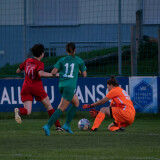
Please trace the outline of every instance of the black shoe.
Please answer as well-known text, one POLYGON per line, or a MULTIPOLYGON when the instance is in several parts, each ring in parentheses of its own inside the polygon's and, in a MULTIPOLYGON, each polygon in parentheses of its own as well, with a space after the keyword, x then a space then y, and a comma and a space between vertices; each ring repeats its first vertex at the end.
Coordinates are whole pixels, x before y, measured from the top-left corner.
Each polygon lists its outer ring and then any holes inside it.
POLYGON ((61 127, 56 127, 56 130, 59 131, 63 131, 65 130, 61 127))
POLYGON ((119 132, 122 131, 122 133, 125 129, 126 128, 122 127, 117 130, 115 130, 115 132, 119 132))
POLYGON ((91 128, 88 130, 92 132, 93 131, 98 131, 98 128, 95 128, 94 130, 91 128))

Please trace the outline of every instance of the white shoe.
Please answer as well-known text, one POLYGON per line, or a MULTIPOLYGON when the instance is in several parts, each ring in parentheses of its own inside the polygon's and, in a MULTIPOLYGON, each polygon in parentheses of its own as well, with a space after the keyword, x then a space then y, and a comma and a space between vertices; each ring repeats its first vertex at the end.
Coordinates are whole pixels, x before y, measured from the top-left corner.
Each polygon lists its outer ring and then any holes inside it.
POLYGON ((15 114, 15 118, 16 122, 20 124, 21 123, 22 123, 21 117, 20 117, 19 113, 19 109, 17 108, 14 109, 15 114))
POLYGON ((61 132, 65 131, 62 127, 56 127, 57 132, 58 131, 63 131, 61 132))

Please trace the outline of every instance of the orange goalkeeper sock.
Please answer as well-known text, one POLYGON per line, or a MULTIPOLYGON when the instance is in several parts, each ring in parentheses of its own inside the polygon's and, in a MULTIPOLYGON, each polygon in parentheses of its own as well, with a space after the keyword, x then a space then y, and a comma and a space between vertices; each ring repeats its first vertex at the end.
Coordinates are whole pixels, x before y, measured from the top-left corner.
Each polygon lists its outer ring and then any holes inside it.
POLYGON ((121 127, 113 126, 108 129, 111 131, 115 131, 119 129, 121 127))
POLYGON ((94 130, 96 128, 98 128, 104 119, 105 118, 105 114, 100 112, 99 112, 95 119, 94 123, 91 129, 94 130))

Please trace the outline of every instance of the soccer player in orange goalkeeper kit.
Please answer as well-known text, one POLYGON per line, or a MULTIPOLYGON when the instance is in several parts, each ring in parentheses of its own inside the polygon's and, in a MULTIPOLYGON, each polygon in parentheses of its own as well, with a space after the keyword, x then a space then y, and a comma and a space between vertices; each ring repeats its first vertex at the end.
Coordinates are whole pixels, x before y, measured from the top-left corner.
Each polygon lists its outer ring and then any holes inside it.
POLYGON ((112 117, 114 120, 115 121, 110 124, 109 123, 108 130, 111 131, 124 131, 124 128, 128 126, 134 122, 135 116, 136 113, 134 108, 133 103, 130 99, 129 95, 126 92, 126 91, 121 88, 118 83, 114 76, 112 76, 107 82, 108 94, 102 99, 92 104, 85 104, 81 107, 84 109, 90 108, 102 105, 110 100, 112 100, 109 107, 102 107, 99 112, 93 109, 90 112, 91 117, 95 118, 94 124, 90 130, 92 131, 96 131, 102 122, 104 120, 105 116, 112 117))

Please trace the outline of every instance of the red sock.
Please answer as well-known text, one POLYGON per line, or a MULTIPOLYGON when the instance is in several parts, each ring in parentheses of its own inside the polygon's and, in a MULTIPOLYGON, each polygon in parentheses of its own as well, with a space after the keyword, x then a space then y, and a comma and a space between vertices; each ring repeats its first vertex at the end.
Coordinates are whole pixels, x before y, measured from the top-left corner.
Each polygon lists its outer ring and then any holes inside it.
POLYGON ((27 111, 28 112, 26 108, 20 107, 19 110, 20 110, 20 114, 23 115, 27 115, 27 111))
MULTIPOLYGON (((54 112, 55 112, 54 108, 50 110, 48 110, 49 117, 51 117, 54 112)), ((57 127, 61 127, 59 120, 58 119, 55 123, 56 128, 57 127)))

